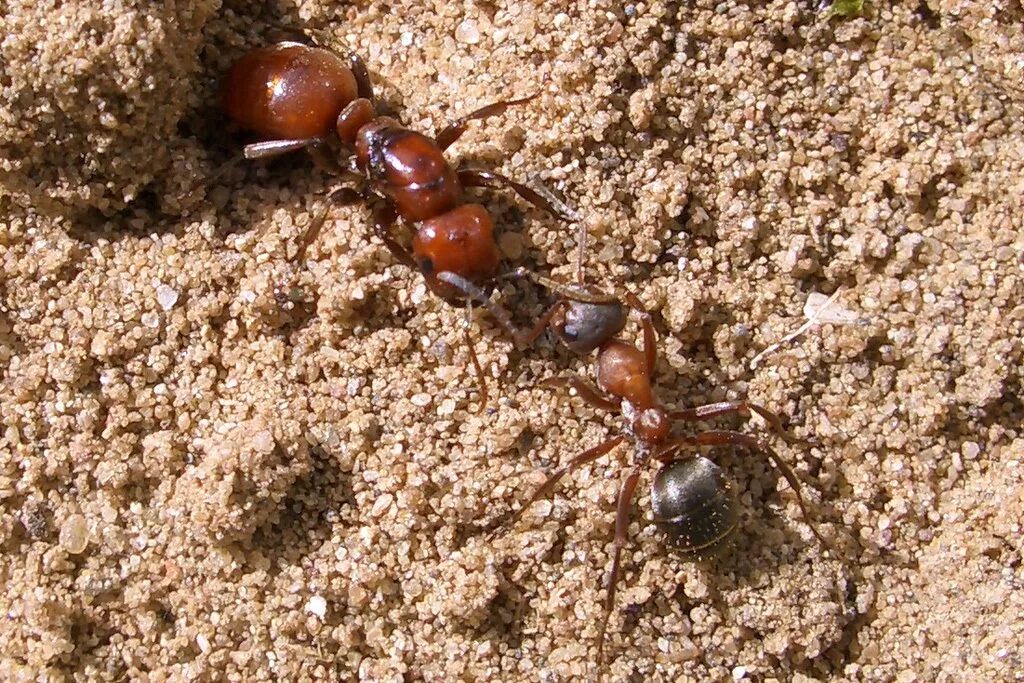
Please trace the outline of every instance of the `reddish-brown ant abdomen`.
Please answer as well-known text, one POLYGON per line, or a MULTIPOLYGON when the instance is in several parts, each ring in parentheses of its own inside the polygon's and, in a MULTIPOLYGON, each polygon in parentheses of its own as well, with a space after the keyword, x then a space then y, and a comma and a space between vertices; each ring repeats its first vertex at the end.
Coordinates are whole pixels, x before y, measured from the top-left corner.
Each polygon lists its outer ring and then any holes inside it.
POLYGON ((359 95, 356 78, 345 61, 330 51, 294 43, 282 43, 275 46, 251 50, 232 65, 221 85, 221 107, 238 125, 269 139, 302 139, 324 137, 334 131, 339 113, 359 95))
POLYGON ((464 293, 435 278, 436 273, 447 272, 456 274, 475 284, 483 284, 493 279, 498 271, 500 256, 493 237, 493 222, 487 210, 479 204, 464 204, 451 211, 420 223, 412 243, 413 254, 434 290, 440 296, 450 301, 462 300, 464 293))

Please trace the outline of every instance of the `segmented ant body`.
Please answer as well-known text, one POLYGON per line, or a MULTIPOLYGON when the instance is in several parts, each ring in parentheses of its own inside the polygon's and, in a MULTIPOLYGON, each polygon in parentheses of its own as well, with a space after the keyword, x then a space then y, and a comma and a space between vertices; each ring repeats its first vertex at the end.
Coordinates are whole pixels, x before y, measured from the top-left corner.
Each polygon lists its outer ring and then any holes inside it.
POLYGON ((618 337, 626 323, 626 309, 621 301, 584 284, 582 274, 582 236, 577 285, 570 287, 533 275, 528 275, 559 292, 560 297, 530 330, 517 330, 504 318, 518 344, 535 340, 547 325, 571 348, 580 352, 596 351, 594 370, 596 387, 580 376, 549 379, 544 385, 568 387, 592 407, 619 413, 625 421, 622 434, 616 435, 570 459, 544 482, 507 523, 512 527, 533 503, 551 494, 562 477, 608 453, 630 438, 635 446, 630 471, 623 482, 618 497, 612 565, 606 586, 605 605, 598 638, 598 670, 602 665, 604 640, 616 593, 622 550, 626 544, 632 501, 643 469, 653 460, 661 464, 652 484, 652 507, 655 520, 680 550, 692 552, 710 550, 728 536, 738 524, 733 489, 719 467, 707 458, 692 454, 679 456, 681 448, 737 445, 767 456, 792 487, 806 523, 823 546, 830 547, 809 518, 797 476, 769 445, 749 434, 728 430, 710 430, 687 436, 672 436, 674 421, 698 422, 733 414, 748 417, 755 412, 780 433, 784 431, 778 416, 758 404, 742 401, 715 403, 688 409, 664 408, 651 382, 657 361, 656 334, 652 319, 634 294, 625 294, 626 303, 639 315, 643 334, 643 349, 618 337))
MULTIPOLYGON (((393 117, 378 115, 370 78, 363 62, 353 55, 347 62, 328 50, 293 42, 284 42, 250 51, 233 65, 222 82, 221 107, 237 124, 267 139, 245 146, 246 158, 265 158, 305 148, 358 187, 334 191, 332 201, 343 205, 364 199, 374 205, 374 231, 400 263, 421 271, 430 289, 449 303, 458 304, 474 299, 465 292, 490 286, 498 273, 500 256, 493 234, 493 219, 485 206, 463 201, 466 187, 507 186, 525 200, 564 219, 572 220, 572 210, 554 197, 489 170, 451 168, 443 154, 464 132, 469 122, 500 114, 510 107, 531 101, 535 96, 493 103, 451 123, 433 138, 407 128, 393 117), (390 232, 399 218, 414 228, 411 249, 401 244, 390 232), (344 162, 333 161, 323 150, 339 143, 351 152, 344 162)), ((471 359, 483 383, 482 371, 470 344, 471 359)), ((306 238, 306 244, 314 238, 321 220, 306 238)))
MULTIPOLYGON (((736 528, 735 502, 730 485, 716 464, 699 455, 678 456, 687 447, 738 445, 767 456, 793 488, 805 520, 822 545, 829 546, 809 518, 796 475, 766 443, 746 433, 715 429, 688 436, 671 435, 675 421, 697 422, 732 414, 747 416, 755 412, 781 433, 779 417, 759 405, 747 402, 721 402, 686 410, 663 407, 651 383, 657 359, 656 336, 652 319, 632 293, 620 299, 584 282, 582 263, 586 233, 581 233, 577 284, 566 285, 519 270, 516 274, 531 278, 560 295, 530 329, 518 329, 502 306, 490 302, 487 289, 498 275, 499 258, 490 214, 482 205, 463 201, 466 187, 506 186, 529 202, 564 219, 574 220, 573 211, 554 198, 491 171, 451 168, 443 154, 464 132, 469 122, 497 115, 534 97, 492 103, 452 123, 432 138, 404 127, 396 118, 377 114, 371 82, 362 61, 354 57, 347 62, 328 50, 287 41, 272 47, 255 49, 236 62, 225 78, 221 95, 222 107, 235 122, 265 139, 245 147, 246 158, 265 158, 305 148, 358 187, 338 189, 331 197, 336 204, 364 200, 374 205, 374 231, 400 262, 421 272, 431 290, 451 304, 476 301, 486 306, 519 347, 530 345, 548 328, 572 351, 595 354, 596 387, 581 377, 552 378, 546 385, 568 387, 593 407, 619 413, 625 422, 622 432, 581 453, 554 472, 508 522, 514 525, 534 502, 552 493, 562 477, 612 451, 629 438, 635 446, 631 466, 618 495, 613 554, 598 642, 598 668, 602 663, 604 639, 614 602, 633 498, 643 469, 653 460, 661 464, 652 486, 653 516, 683 550, 698 551, 712 548, 736 528), (626 324, 629 307, 639 315, 643 334, 643 349, 619 337, 626 324), (399 218, 415 229, 409 249, 396 240, 390 231, 399 218), (323 152, 336 146, 350 151, 342 163, 323 152)), ((470 356, 484 388, 483 374, 470 342, 470 356)))

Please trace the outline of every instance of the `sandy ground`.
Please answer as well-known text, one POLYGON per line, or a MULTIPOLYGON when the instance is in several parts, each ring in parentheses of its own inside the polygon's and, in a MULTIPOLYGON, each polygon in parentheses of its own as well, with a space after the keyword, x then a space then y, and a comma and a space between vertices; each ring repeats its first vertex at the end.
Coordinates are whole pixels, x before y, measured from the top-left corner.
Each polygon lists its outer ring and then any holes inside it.
MULTIPOLYGON (((553 187, 578 205, 593 236, 587 276, 611 287, 632 289, 654 314, 661 347, 656 381, 667 404, 685 406, 746 397, 783 415, 792 440, 769 439, 795 467, 833 553, 817 546, 785 481, 760 457, 726 448, 711 453, 735 481, 742 521, 732 544, 712 560, 696 561, 669 550, 650 522, 647 486, 642 486, 606 649, 611 680, 892 681, 1003 681, 1024 679, 1022 352, 1024 253, 1024 12, 1018 2, 869 2, 864 18, 832 18, 809 2, 547 3, 321 3, 175 3, 0 2, 0 384, 0 680, 292 680, 569 681, 592 674, 616 492, 631 451, 624 447, 566 480, 557 495, 492 544, 486 536, 560 461, 616 432, 620 423, 537 383, 550 375, 590 371, 589 363, 546 340, 527 352, 514 351, 488 316, 478 313, 474 336, 497 399, 483 415, 461 335, 463 313, 438 301, 372 237, 364 207, 338 208, 303 259, 296 255, 302 235, 336 183, 305 158, 226 166, 245 139, 228 131, 214 104, 218 75, 245 49, 272 40, 271 22, 312 26, 365 58, 386 103, 423 131, 492 100, 544 90, 536 102, 470 130, 451 156, 553 187), (799 339, 751 361, 805 322, 805 303, 840 290, 833 306, 799 339)), ((575 233, 510 196, 488 192, 507 263, 570 278, 575 233)), ((542 288, 505 281, 496 293, 525 324, 549 301, 542 288)))

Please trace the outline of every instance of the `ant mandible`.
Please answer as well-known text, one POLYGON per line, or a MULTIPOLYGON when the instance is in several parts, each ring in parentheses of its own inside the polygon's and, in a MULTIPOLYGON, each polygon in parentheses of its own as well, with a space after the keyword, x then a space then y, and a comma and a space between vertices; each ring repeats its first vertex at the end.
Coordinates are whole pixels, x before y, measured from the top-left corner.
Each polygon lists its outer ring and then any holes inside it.
POLYGON ((689 436, 672 436, 673 421, 699 422, 733 414, 748 417, 755 412, 779 433, 785 433, 778 415, 758 404, 745 401, 718 402, 688 409, 665 409, 651 384, 657 360, 656 335, 652 318, 635 295, 627 291, 624 299, 640 318, 643 336, 643 349, 617 337, 626 324, 626 308, 619 299, 585 284, 582 271, 585 229, 581 228, 576 286, 567 286, 546 278, 518 271, 552 288, 561 295, 530 330, 517 330, 501 309, 494 311, 518 344, 531 342, 547 327, 571 349, 585 354, 596 349, 595 366, 596 387, 580 376, 550 378, 543 385, 569 387, 577 396, 595 408, 619 413, 625 420, 622 432, 577 455, 553 473, 503 526, 513 527, 533 503, 551 494, 562 477, 612 451, 630 437, 635 445, 632 466, 619 491, 615 527, 612 565, 606 584, 604 610, 598 636, 598 672, 602 666, 604 641, 615 598, 622 551, 626 544, 632 502, 642 471, 652 460, 661 464, 652 484, 652 513, 658 526, 685 552, 708 551, 729 536, 738 525, 733 487, 716 464, 701 455, 677 455, 683 447, 740 446, 767 456, 793 489, 804 519, 819 542, 829 550, 831 546, 811 521, 796 474, 768 444, 750 434, 730 430, 709 430, 689 436))
MULTIPOLYGON (((346 61, 328 49, 288 41, 251 50, 232 65, 221 86, 221 104, 225 112, 240 126, 265 138, 244 148, 244 156, 249 159, 264 158, 308 148, 319 161, 333 165, 342 176, 357 182, 359 189, 343 188, 331 194, 332 202, 346 205, 362 199, 374 205, 374 231, 401 264, 421 271, 430 290, 452 305, 471 302, 464 289, 491 286, 498 273, 500 255, 494 238, 492 217, 484 205, 463 202, 463 188, 506 186, 532 204, 565 220, 573 220, 573 210, 552 196, 489 170, 450 167, 443 154, 465 131, 469 122, 501 114, 512 106, 527 103, 539 95, 491 103, 451 123, 433 138, 407 128, 394 118, 378 114, 372 85, 364 62, 354 54, 346 61), (399 218, 415 228, 410 251, 390 232, 399 218), (333 162, 323 151, 335 139, 351 152, 344 164, 333 162)), ((486 382, 466 327, 466 339, 471 359, 481 384, 481 408, 487 403, 486 382)), ((315 237, 317 225, 305 239, 303 247, 315 237)))

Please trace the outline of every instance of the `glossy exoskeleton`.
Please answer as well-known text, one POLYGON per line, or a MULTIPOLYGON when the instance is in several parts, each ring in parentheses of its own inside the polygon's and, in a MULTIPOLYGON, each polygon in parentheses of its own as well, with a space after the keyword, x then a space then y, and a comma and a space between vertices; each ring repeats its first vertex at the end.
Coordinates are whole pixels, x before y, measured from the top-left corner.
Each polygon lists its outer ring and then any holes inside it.
POLYGON ((733 532, 737 525, 736 501, 731 484, 717 465, 707 458, 698 455, 688 458, 670 461, 659 469, 654 478, 651 490, 651 504, 654 521, 676 547, 686 552, 701 552, 714 548, 733 532))
MULTIPOLYGON (((331 195, 335 204, 365 200, 374 206, 374 231, 400 262, 421 272, 431 290, 451 304, 460 304, 476 297, 465 292, 490 286, 498 273, 500 255, 495 241, 492 216, 483 205, 464 201, 466 187, 506 186, 529 202, 566 220, 575 218, 571 209, 551 195, 487 170, 450 167, 443 152, 463 134, 470 121, 497 115, 514 105, 526 103, 536 96, 493 103, 451 123, 433 138, 407 128, 393 117, 378 115, 368 71, 357 56, 344 60, 329 50, 293 42, 283 42, 273 46, 254 49, 236 61, 225 76, 221 91, 221 106, 233 121, 264 139, 245 147, 246 158, 264 158, 305 148, 356 186, 343 188, 331 195), (415 229, 409 248, 392 235, 392 228, 399 218, 415 229), (340 146, 342 158, 326 153, 340 146)), ((470 356, 483 384, 482 372, 470 342, 470 356)), ((319 222, 306 241, 314 239, 319 222)))
MULTIPOLYGON (((623 304, 614 297, 582 284, 582 275, 576 288, 554 284, 561 297, 544 315, 541 322, 551 325, 558 339, 570 339, 581 352, 596 348, 595 367, 596 387, 580 376, 552 378, 543 384, 567 387, 592 407, 620 414, 624 421, 623 432, 575 456, 549 476, 508 522, 514 525, 531 504, 551 494, 562 477, 612 451, 629 437, 634 445, 631 467, 619 491, 614 537, 613 561, 606 585, 605 606, 598 637, 598 669, 603 659, 603 644, 615 598, 622 551, 627 542, 631 504, 643 470, 652 460, 662 464, 651 487, 655 521, 681 549, 695 551, 709 549, 734 531, 737 519, 732 487, 712 461, 693 453, 680 455, 681 449, 705 446, 740 446, 767 457, 792 487, 806 523, 823 547, 831 547, 810 520, 796 475, 765 441, 749 434, 730 430, 709 430, 686 436, 672 436, 671 429, 674 421, 701 422, 732 414, 748 417, 755 412, 779 432, 784 431, 778 416, 760 405, 744 401, 720 402, 687 409, 668 409, 661 404, 651 382, 657 360, 656 335, 651 317, 632 293, 625 294, 626 303, 640 316, 643 338, 643 349, 617 336, 625 324, 623 304)), ((512 336, 523 342, 537 337, 539 328, 524 331, 512 329, 512 336)), ((531 276, 545 284, 552 281, 531 276)))

